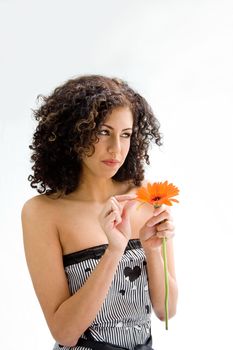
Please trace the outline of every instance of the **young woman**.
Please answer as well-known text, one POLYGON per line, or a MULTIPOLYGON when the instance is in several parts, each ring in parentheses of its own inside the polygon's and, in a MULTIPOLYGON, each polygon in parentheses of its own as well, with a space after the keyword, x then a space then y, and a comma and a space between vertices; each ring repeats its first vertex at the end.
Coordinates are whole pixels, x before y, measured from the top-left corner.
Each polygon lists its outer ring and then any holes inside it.
POLYGON ((25 254, 33 285, 51 333, 55 340, 54 350, 63 349, 83 350, 88 349, 152 349, 151 324, 150 316, 153 309, 159 320, 164 320, 164 283, 163 260, 161 249, 162 237, 167 236, 167 252, 169 275, 169 317, 175 316, 177 300, 177 286, 175 272, 172 239, 174 235, 174 227, 170 209, 165 204, 157 209, 147 203, 137 210, 136 190, 147 183, 144 179, 144 165, 149 163, 148 148, 151 141, 161 146, 160 125, 145 99, 137 93, 123 80, 96 75, 90 75, 71 79, 55 89, 49 97, 42 96, 43 102, 39 108, 33 111, 38 124, 30 148, 33 152, 31 157, 33 174, 28 179, 39 194, 26 201, 22 209, 22 220, 25 254))

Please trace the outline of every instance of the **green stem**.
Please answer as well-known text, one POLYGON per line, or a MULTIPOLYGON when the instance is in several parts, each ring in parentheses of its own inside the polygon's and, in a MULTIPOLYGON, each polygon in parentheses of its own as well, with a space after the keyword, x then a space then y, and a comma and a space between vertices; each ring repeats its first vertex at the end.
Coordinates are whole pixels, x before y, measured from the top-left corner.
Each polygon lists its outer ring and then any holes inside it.
MULTIPOLYGON (((165 327, 167 331, 168 329, 168 311, 169 293, 169 281, 168 276, 167 257, 167 249, 166 244, 167 238, 164 237, 162 241, 163 258, 164 262, 164 270, 165 288, 165 327)), ((155 203, 154 206, 155 209, 160 207, 162 205, 159 205, 155 203)), ((167 221, 167 219, 164 219, 164 220, 159 223, 163 223, 167 221)))
POLYGON ((166 242, 166 238, 163 238, 163 243, 162 245, 163 249, 164 267, 165 285, 165 322, 166 330, 168 330, 168 305, 169 287, 168 272, 167 263, 167 259, 166 242))

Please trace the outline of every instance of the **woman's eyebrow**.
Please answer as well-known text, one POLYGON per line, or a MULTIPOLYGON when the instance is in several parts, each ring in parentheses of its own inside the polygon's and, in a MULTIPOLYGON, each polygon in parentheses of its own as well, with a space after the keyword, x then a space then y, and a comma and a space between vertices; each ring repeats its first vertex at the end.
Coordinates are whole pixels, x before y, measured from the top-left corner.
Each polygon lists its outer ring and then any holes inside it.
MULTIPOLYGON (((102 124, 102 126, 106 126, 111 129, 113 130, 114 128, 111 126, 106 124, 102 124)), ((132 130, 132 128, 124 128, 126 129, 121 129, 124 130, 132 130)))

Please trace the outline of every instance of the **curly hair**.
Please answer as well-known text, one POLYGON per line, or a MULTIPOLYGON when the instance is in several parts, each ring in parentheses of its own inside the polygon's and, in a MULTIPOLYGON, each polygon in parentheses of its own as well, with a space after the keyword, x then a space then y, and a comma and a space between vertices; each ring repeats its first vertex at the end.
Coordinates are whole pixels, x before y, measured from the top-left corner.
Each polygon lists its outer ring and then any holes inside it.
POLYGON ((42 98, 43 102, 38 109, 32 109, 34 117, 38 123, 32 139, 32 144, 28 146, 33 151, 30 161, 34 163, 32 167, 33 175, 27 176, 32 188, 36 188, 39 193, 49 195, 53 194, 66 195, 74 191, 78 186, 80 182, 83 155, 91 156, 95 151, 94 144, 99 140, 97 134, 101 125, 114 108, 128 106, 133 114, 133 129, 130 144, 130 148, 124 163, 112 178, 119 183, 130 179, 136 186, 140 186, 144 176, 144 163, 150 164, 148 150, 151 139, 160 147, 162 137, 159 131, 160 124, 146 100, 129 86, 127 82, 117 78, 111 78, 100 75, 85 75, 68 80, 63 84, 55 89, 49 96, 38 95, 36 99, 42 98))

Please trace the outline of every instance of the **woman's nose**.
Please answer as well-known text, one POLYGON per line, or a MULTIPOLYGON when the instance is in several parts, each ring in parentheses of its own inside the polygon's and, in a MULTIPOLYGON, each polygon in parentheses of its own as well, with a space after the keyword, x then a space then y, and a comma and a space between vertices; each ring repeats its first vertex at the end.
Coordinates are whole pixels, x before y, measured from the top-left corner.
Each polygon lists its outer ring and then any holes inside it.
POLYGON ((121 152, 121 143, 119 138, 113 138, 110 142, 109 148, 109 152, 112 152, 117 154, 121 152))

